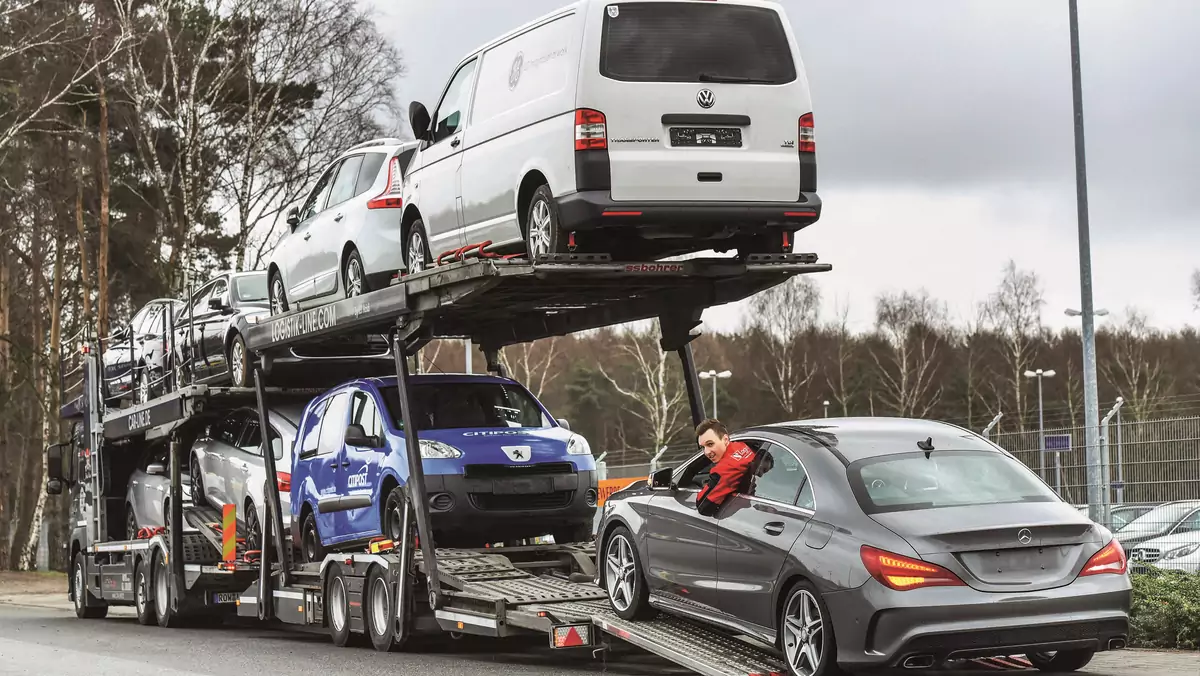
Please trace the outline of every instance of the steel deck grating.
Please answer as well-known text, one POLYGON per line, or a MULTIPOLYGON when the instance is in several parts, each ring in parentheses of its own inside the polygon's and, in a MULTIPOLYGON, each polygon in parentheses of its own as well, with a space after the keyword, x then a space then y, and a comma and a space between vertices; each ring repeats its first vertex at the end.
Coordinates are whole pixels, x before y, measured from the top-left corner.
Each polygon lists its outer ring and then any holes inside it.
POLYGON ((575 583, 563 579, 547 576, 529 576, 521 578, 496 580, 466 583, 463 592, 485 598, 505 601, 507 605, 513 606, 562 601, 580 601, 606 598, 604 594, 596 585, 575 583))

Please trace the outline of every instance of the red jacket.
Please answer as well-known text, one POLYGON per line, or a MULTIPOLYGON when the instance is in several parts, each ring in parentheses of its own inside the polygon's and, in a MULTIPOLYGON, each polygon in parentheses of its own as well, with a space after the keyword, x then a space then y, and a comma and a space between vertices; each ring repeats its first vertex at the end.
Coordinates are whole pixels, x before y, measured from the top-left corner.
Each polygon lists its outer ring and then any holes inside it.
POLYGON ((712 467, 708 481, 697 497, 697 509, 700 514, 707 516, 714 516, 725 499, 730 495, 739 491, 755 460, 755 452, 743 442, 731 442, 722 458, 712 467))

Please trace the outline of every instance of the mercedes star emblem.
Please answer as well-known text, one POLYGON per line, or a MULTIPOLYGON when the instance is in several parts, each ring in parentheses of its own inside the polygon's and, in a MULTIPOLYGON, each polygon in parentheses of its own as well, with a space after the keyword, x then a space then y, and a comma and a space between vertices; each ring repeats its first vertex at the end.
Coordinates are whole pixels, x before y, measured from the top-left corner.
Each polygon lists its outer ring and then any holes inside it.
POLYGON ((1029 544, 1032 540, 1032 535, 1031 531, 1027 528, 1023 528, 1018 531, 1017 536, 1018 541, 1022 544, 1029 544))
POLYGON ((696 100, 699 106, 706 109, 712 108, 715 104, 715 95, 712 90, 706 88, 700 90, 697 95, 696 100))

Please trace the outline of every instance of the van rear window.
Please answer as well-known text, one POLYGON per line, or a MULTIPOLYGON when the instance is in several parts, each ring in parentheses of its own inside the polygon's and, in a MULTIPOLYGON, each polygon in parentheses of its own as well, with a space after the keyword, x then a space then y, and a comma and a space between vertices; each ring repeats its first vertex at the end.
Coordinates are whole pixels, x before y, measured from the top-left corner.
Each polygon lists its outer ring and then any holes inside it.
POLYGON ((721 82, 783 85, 796 79, 796 68, 783 24, 777 12, 769 8, 720 3, 639 2, 635 3, 614 3, 606 6, 600 60, 601 75, 615 80, 642 82, 721 82))

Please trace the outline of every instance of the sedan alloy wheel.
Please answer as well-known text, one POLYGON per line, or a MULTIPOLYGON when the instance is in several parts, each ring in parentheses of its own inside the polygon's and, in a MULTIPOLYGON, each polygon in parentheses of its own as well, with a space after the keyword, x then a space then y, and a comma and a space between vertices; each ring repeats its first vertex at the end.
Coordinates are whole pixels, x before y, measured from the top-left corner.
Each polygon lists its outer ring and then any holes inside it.
POLYGON ((804 588, 797 588, 789 598, 783 614, 782 641, 786 659, 793 673, 799 676, 813 676, 819 673, 825 653, 824 619, 818 602, 812 592, 804 588))
POLYGON ((636 563, 633 557, 631 545, 624 535, 616 535, 610 540, 605 557, 605 576, 606 590, 613 605, 619 611, 626 611, 633 602, 636 579, 636 563))

